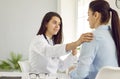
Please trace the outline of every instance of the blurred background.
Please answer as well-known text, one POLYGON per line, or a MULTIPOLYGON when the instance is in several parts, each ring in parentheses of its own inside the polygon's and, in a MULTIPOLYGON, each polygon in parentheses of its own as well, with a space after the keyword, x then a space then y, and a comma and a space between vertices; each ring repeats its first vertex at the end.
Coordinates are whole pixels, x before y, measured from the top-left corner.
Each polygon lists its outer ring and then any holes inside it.
MULTIPOLYGON (((71 42, 77 39, 82 33, 86 32, 91 31, 91 30, 87 21, 87 15, 88 5, 91 0, 0 0, 0 60, 5 60, 11 57, 11 52, 15 54, 14 55, 19 54, 23 57, 20 58, 24 59, 28 59, 29 50, 29 46, 31 41, 34 37, 38 31, 43 17, 47 12, 51 11, 58 12, 61 16, 63 19, 63 24, 64 42, 62 43, 66 43, 71 42)), ((120 9, 117 8, 115 4, 115 0, 106 0, 110 3, 111 7, 115 9, 119 14, 120 17, 120 9)))

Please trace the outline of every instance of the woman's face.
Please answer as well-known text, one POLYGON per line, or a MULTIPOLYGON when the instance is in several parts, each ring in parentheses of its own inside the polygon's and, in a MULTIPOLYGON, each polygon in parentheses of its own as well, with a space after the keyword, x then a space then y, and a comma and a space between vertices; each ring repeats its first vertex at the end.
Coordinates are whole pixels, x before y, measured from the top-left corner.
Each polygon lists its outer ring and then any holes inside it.
POLYGON ((94 29, 95 27, 95 21, 96 23, 95 18, 95 17, 92 11, 89 9, 88 12, 88 21, 91 29, 94 29))
POLYGON ((46 33, 53 36, 54 35, 56 35, 60 29, 60 22, 61 24, 60 18, 59 18, 55 16, 53 16, 49 22, 48 22, 46 26, 47 28, 46 33))

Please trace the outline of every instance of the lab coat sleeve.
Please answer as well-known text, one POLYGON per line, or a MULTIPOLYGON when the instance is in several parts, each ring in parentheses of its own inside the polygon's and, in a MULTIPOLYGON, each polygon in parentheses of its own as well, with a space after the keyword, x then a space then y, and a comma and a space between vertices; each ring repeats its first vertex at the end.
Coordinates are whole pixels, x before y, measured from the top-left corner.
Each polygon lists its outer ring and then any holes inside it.
POLYGON ((37 36, 32 42, 30 47, 30 51, 33 52, 35 52, 41 54, 42 56, 55 57, 59 57, 68 53, 67 52, 65 49, 66 47, 66 44, 58 44, 53 46, 49 45, 45 39, 39 36, 40 37, 37 36))
POLYGON ((67 68, 69 68, 74 65, 74 64, 77 60, 77 56, 72 56, 74 55, 70 54, 63 60, 60 60, 59 65, 58 72, 65 72, 65 71, 69 69, 67 68))

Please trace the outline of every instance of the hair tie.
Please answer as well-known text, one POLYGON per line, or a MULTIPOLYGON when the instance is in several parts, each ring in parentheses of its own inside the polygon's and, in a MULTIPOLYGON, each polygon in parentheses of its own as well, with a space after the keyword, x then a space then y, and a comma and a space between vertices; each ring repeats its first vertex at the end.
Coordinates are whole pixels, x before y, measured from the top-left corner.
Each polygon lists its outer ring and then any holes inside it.
POLYGON ((109 11, 112 11, 112 8, 109 8, 109 11))

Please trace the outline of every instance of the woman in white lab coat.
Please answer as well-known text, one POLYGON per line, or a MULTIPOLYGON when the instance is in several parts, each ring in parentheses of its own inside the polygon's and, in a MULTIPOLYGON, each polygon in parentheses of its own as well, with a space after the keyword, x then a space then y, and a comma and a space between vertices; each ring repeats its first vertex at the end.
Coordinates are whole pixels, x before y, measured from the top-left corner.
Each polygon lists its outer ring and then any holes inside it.
POLYGON ((65 70, 70 67, 76 58, 76 56, 75 58, 76 52, 74 51, 78 45, 79 46, 81 43, 86 42, 88 42, 93 39, 92 38, 93 35, 90 33, 83 34, 77 41, 71 43, 65 44, 61 44, 62 42, 62 18, 59 16, 60 15, 54 12, 48 12, 44 17, 42 21, 41 26, 36 36, 31 43, 29 52, 30 52, 29 56, 29 60, 31 65, 31 72, 40 73, 55 73, 60 70, 61 71, 65 70), (69 54, 69 55, 64 61, 60 60, 60 56, 67 55, 65 54, 69 54), (72 53, 69 52, 72 51, 72 53))

